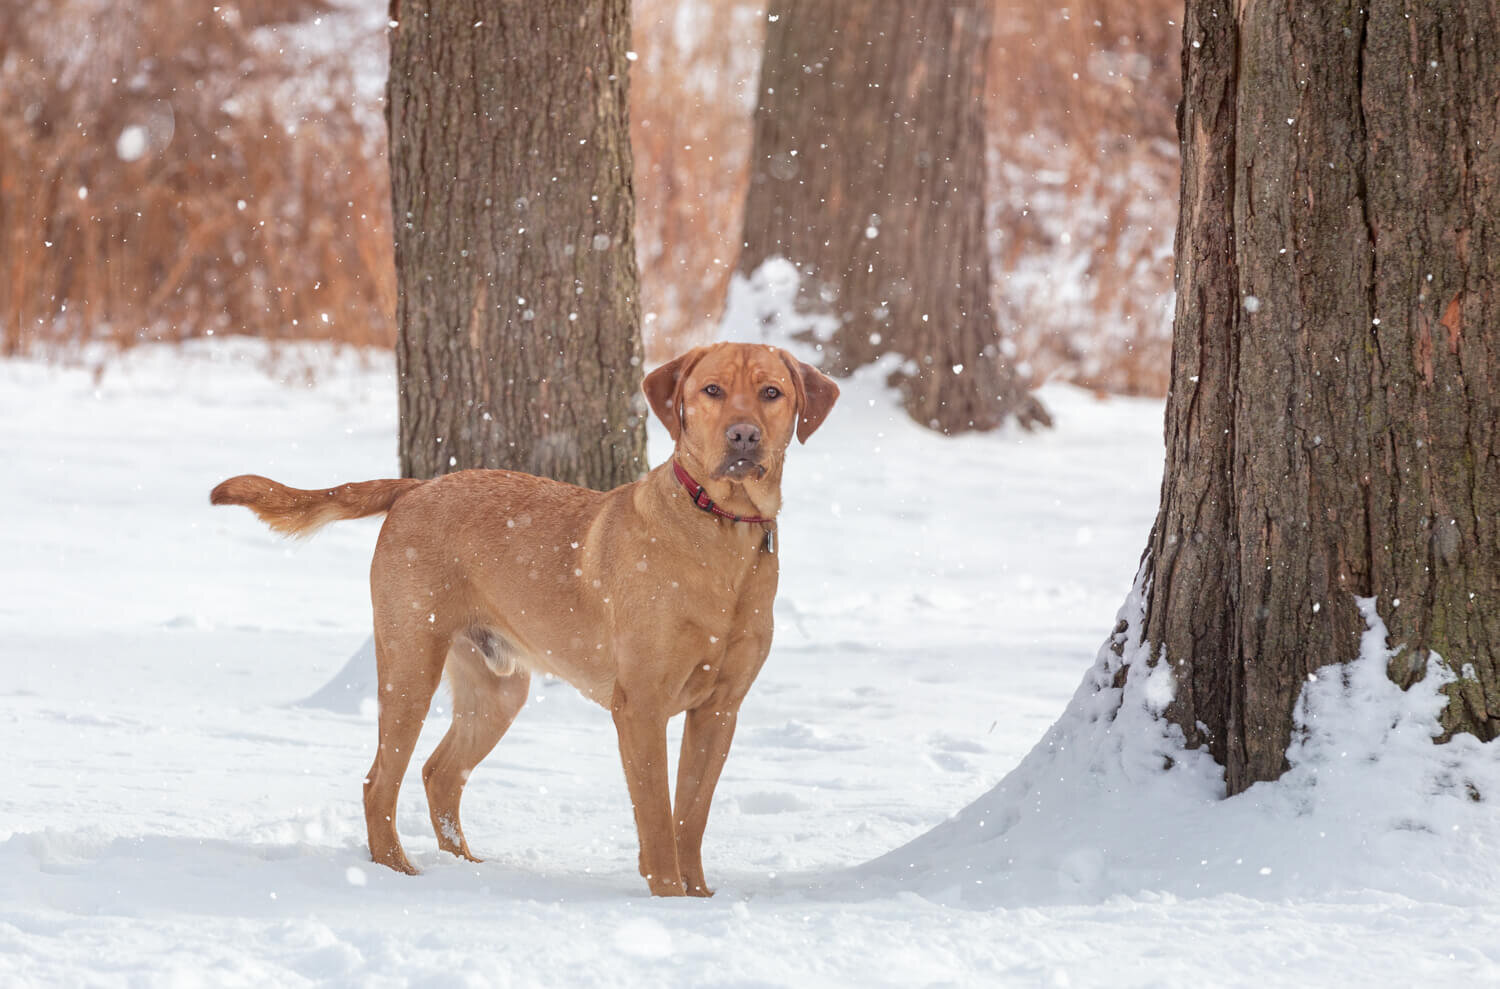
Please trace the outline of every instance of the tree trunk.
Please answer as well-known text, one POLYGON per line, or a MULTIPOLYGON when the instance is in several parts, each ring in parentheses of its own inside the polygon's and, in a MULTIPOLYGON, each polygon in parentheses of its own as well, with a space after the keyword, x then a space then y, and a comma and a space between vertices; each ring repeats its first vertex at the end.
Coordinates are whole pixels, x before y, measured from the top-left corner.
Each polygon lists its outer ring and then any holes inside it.
POLYGON ((768 21, 739 270, 749 275, 768 259, 782 256, 799 267, 803 308, 836 316, 837 330, 825 344, 824 370, 843 375, 891 351, 909 359, 898 377, 908 410, 917 421, 944 432, 991 428, 1013 415, 1025 426, 1049 420, 1012 369, 992 307, 985 223, 984 95, 992 6, 980 0, 883 3, 874 0, 773 0, 768 21))
POLYGON ((393 3, 388 108, 398 291, 401 467, 406 476, 427 477, 462 468, 503 466, 602 489, 635 479, 645 468, 640 328, 627 100, 628 0, 548 0, 498 4, 477 0, 405 0, 393 3))
POLYGON ((1492 739, 1500 730, 1500 141, 1500 13, 1490 0, 1416 4, 1385 0, 1294 0, 1284 3, 1189 0, 1184 29, 1184 97, 1179 122, 1183 166, 1172 381, 1166 416, 1167 469, 1148 555, 1147 640, 1173 667, 1178 692, 1167 714, 1225 765, 1230 794, 1282 773, 1296 699, 1314 669, 1356 657, 1364 624, 1354 597, 1372 595, 1400 653, 1388 672, 1402 686, 1421 678, 1433 653, 1455 676, 1443 727, 1492 739))

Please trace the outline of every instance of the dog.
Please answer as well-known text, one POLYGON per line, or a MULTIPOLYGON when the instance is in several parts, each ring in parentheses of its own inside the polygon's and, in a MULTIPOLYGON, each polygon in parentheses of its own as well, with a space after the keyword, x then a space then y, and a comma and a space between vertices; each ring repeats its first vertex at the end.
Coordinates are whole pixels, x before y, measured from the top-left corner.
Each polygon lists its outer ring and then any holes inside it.
POLYGON ((531 674, 544 672, 566 680, 612 714, 638 835, 640 871, 654 896, 710 896, 700 852, 712 797, 733 738, 740 706, 770 651, 778 570, 775 530, 784 460, 793 436, 803 443, 823 424, 840 392, 833 380, 777 347, 722 343, 691 350, 646 375, 642 391, 675 443, 673 457, 638 480, 605 493, 507 470, 464 470, 430 480, 386 479, 301 491, 252 474, 233 477, 212 489, 213 505, 245 505, 278 532, 304 537, 328 522, 386 513, 370 569, 379 698, 379 749, 363 786, 369 850, 374 862, 415 875, 394 826, 398 792, 434 692, 445 672, 452 690, 453 723, 421 771, 439 847, 475 862, 458 818, 461 795, 471 772, 504 735, 527 698, 531 674), (686 714, 673 806, 669 787, 665 724, 678 713, 686 714))

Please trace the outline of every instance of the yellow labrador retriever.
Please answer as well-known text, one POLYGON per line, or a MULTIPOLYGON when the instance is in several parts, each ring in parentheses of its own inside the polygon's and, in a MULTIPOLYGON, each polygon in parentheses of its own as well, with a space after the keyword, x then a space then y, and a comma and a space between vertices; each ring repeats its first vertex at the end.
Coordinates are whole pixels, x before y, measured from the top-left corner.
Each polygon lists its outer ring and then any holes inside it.
POLYGON ((830 412, 839 390, 825 375, 772 346, 724 343, 695 349, 648 374, 642 387, 676 444, 673 458, 637 481, 603 493, 507 470, 468 470, 427 481, 396 479, 351 483, 324 490, 298 490, 252 474, 231 478, 212 490, 212 503, 246 505, 278 532, 303 536, 331 521, 387 513, 371 564, 371 587, 379 692, 379 749, 363 787, 369 846, 373 861, 413 874, 394 825, 398 791, 434 691, 446 669, 453 695, 452 725, 422 770, 433 826, 442 849, 473 859, 460 825, 459 804, 469 774, 503 736, 526 699, 531 673, 554 673, 612 712, 638 832, 640 870, 654 895, 709 895, 700 849, 712 797, 733 736, 739 707, 769 652, 778 570, 774 530, 785 453, 794 434, 804 443, 830 412), (673 808, 669 791, 666 722, 687 712, 673 808))

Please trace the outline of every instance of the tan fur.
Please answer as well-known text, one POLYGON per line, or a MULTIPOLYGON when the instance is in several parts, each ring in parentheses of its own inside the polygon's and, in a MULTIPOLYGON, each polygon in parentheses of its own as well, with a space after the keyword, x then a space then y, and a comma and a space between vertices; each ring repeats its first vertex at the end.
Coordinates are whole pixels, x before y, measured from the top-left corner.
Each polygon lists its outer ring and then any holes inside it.
POLYGON ((345 484, 334 488, 315 491, 291 488, 259 475, 241 475, 222 482, 211 491, 210 500, 213 505, 245 505, 274 530, 294 537, 306 537, 332 521, 360 518, 387 512, 400 495, 423 483, 412 479, 391 479, 345 484))
MULTIPOLYGON (((245 504, 279 531, 302 535, 329 521, 388 511, 370 567, 380 705, 378 753, 364 784, 367 828, 372 859, 400 871, 416 873, 402 849, 394 824, 397 793, 434 691, 446 669, 454 693, 453 724, 422 770, 432 821, 441 848, 472 859, 459 822, 459 802, 469 774, 501 738, 525 702, 531 672, 551 673, 568 681, 612 713, 640 841, 639 867, 654 895, 709 895, 700 849, 712 796, 733 737, 738 711, 770 648, 777 563, 764 526, 721 519, 697 509, 673 475, 670 460, 637 482, 603 493, 509 471, 463 471, 426 482, 391 479, 302 492, 253 475, 233 478, 213 490, 214 504, 245 504), (673 806, 667 775, 666 721, 686 712, 673 806)), ((839 392, 831 379, 775 348, 741 343, 697 348, 649 374, 642 389, 676 441, 675 457, 727 512, 773 518, 779 509, 784 454, 794 434, 804 441, 826 417, 839 392), (758 429, 760 441, 749 453, 732 438, 758 429)))

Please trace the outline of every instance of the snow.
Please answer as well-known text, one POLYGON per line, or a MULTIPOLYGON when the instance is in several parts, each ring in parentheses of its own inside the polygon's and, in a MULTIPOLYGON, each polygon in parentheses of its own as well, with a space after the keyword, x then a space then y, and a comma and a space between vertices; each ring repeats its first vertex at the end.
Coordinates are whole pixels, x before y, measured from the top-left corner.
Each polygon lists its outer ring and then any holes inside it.
MULTIPOLYGON (((560 682, 539 682, 512 732, 475 774, 465 801, 466 832, 483 865, 438 852, 417 776, 442 727, 429 723, 402 796, 397 822, 421 877, 399 876, 366 860, 359 786, 376 742, 372 707, 360 702, 360 645, 368 636, 367 564, 379 521, 339 523, 307 543, 278 540, 246 512, 208 506, 211 485, 245 470, 310 487, 395 473, 395 392, 390 355, 220 339, 53 367, 25 360, 0 363, 5 481, 0 492, 0 713, 0 984, 407 984, 1060 985, 1410 983, 1500 980, 1500 829, 1492 805, 1500 786, 1495 747, 1466 739, 1432 747, 1437 676, 1403 694, 1382 677, 1389 646, 1373 608, 1361 662, 1320 673, 1304 693, 1287 778, 1223 801, 1221 772, 1154 716, 1172 697, 1172 675, 1140 645, 1137 564, 1154 511, 1161 473, 1161 404, 1045 388, 1056 430, 941 439, 906 422, 873 372, 848 382, 838 409, 788 465, 776 647, 746 706, 710 821, 705 850, 713 900, 651 900, 636 872, 636 842, 609 716, 560 682)), ((653 462, 668 449, 653 431, 653 462)))
POLYGON ((144 154, 148 146, 149 140, 147 129, 140 125, 131 125, 122 129, 116 143, 117 156, 123 161, 129 162, 137 160, 144 154))
MULTIPOLYGON (((1452 678, 1432 661, 1427 678, 1405 693, 1385 676, 1392 651, 1372 599, 1359 599, 1368 627, 1357 662, 1322 668, 1305 687, 1296 711, 1286 775, 1226 801, 1222 770, 1201 750, 1185 749, 1180 730, 1157 716, 1171 699, 1170 665, 1150 662, 1149 647, 1141 642, 1142 596, 1140 579, 1118 615, 1125 628, 1106 642, 1066 712, 1002 784, 944 824, 860 871, 871 885, 915 888, 934 900, 981 907, 1087 903, 1146 894, 1189 900, 1237 898, 1285 902, 1308 897, 1421 903, 1431 914, 1499 918, 1500 861, 1492 852, 1500 838, 1500 818, 1484 795, 1500 794, 1500 743, 1481 744, 1470 735, 1436 747, 1444 685, 1452 678)), ((1500 941, 1485 939, 1488 978, 1500 977, 1500 941)))

